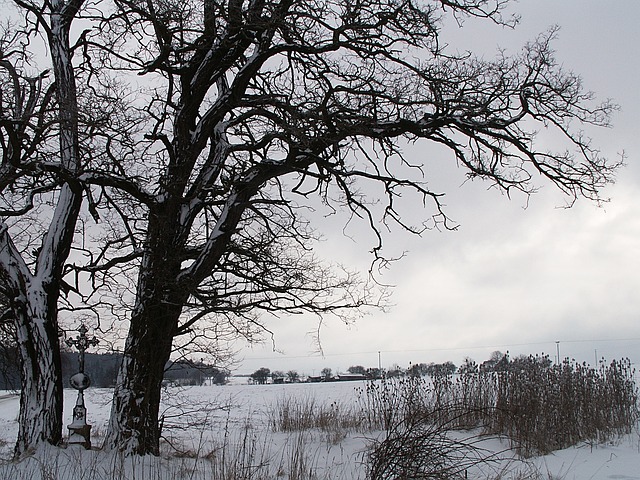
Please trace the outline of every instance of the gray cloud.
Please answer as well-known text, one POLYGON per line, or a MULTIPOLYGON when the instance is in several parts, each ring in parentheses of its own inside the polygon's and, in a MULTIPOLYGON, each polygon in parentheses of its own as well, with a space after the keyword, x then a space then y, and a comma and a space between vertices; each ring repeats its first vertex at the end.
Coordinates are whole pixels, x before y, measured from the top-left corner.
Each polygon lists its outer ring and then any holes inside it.
MULTIPOLYGON (((640 2, 553 1, 517 2, 513 8, 522 14, 521 26, 514 32, 504 32, 495 37, 479 36, 476 24, 466 25, 457 41, 492 51, 501 38, 519 44, 555 23, 562 27, 556 46, 558 56, 566 67, 582 74, 587 88, 594 89, 600 98, 612 97, 622 108, 612 128, 593 132, 595 141, 609 157, 625 151, 628 165, 620 171, 617 184, 604 191, 612 200, 600 208, 583 200, 570 209, 556 208, 565 201, 551 186, 546 186, 528 202, 520 196, 510 200, 483 183, 463 184, 463 174, 434 153, 415 146, 415 156, 429 158, 427 167, 429 186, 447 193, 446 200, 449 215, 461 226, 457 232, 431 230, 420 239, 394 230, 385 240, 391 256, 408 250, 409 256, 395 264, 382 278, 396 287, 393 297, 394 307, 387 313, 374 312, 349 328, 330 318, 321 332, 326 357, 308 357, 314 348, 306 333, 315 327, 316 318, 284 318, 273 321, 276 338, 285 355, 274 354, 269 345, 243 351, 245 361, 241 370, 249 371, 262 365, 277 369, 295 368, 310 373, 326 366, 345 369, 352 364, 376 365, 379 350, 384 364, 452 360, 458 362, 467 355, 483 361, 493 349, 510 350, 511 354, 546 352, 555 356, 556 341, 560 341, 561 354, 593 362, 596 353, 609 357, 629 356, 640 364, 640 176, 638 137, 640 130, 640 96, 635 85, 640 72, 640 59, 636 50, 640 42, 636 21, 640 16, 640 2)), ((355 224, 347 230, 355 240, 343 237, 340 219, 325 221, 319 228, 328 240, 320 249, 321 254, 365 270, 371 259, 366 253, 374 241, 355 224)))

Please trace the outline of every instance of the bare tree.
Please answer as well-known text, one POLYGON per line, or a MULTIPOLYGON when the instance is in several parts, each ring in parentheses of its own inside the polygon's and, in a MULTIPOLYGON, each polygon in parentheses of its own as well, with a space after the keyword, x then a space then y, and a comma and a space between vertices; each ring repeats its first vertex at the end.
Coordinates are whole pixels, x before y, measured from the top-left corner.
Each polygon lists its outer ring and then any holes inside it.
POLYGON ((262 326, 256 311, 324 313, 372 303, 370 295, 353 296, 351 276, 337 276, 305 254, 314 237, 300 210, 316 195, 327 205, 365 219, 378 238, 373 255, 381 259, 381 226, 393 223, 419 233, 425 226, 404 220, 401 196, 433 206, 433 220, 447 225, 439 194, 423 182, 422 160, 405 158, 400 145, 405 141, 427 141, 446 147, 470 177, 480 177, 507 191, 534 192, 533 172, 547 178, 572 199, 582 196, 598 201, 598 190, 609 181, 617 163, 606 161, 581 133, 572 130, 571 121, 607 126, 612 104, 593 105, 591 93, 583 91, 579 77, 557 66, 550 47, 553 31, 526 45, 520 55, 487 60, 444 50, 439 30, 445 15, 482 17, 496 23, 509 24, 501 15, 505 1, 474 0, 415 2, 409 0, 241 1, 144 2, 116 0, 115 11, 95 16, 101 26, 87 36, 86 53, 124 82, 130 81, 132 72, 146 77, 148 88, 138 92, 130 105, 146 118, 135 126, 141 134, 133 150, 112 152, 108 164, 83 171, 81 181, 92 186, 97 208, 118 210, 122 234, 86 268, 96 274, 136 258, 140 258, 130 324, 106 444, 130 453, 157 454, 160 432, 157 420, 162 372, 178 334, 194 330, 205 316, 250 336, 249 328, 262 326), (567 139, 566 150, 557 153, 537 150, 533 131, 540 122, 555 128, 567 139), (383 208, 379 213, 368 188, 382 190, 383 208))
MULTIPOLYGON (((439 193, 425 183, 423 167, 428 160, 407 158, 401 147, 408 140, 442 145, 472 178, 482 178, 507 191, 534 192, 533 174, 544 177, 573 199, 582 196, 598 201, 598 191, 610 180, 618 163, 607 161, 571 123, 607 125, 613 104, 593 104, 591 94, 582 89, 580 78, 556 65, 550 45, 553 30, 525 46, 520 55, 486 60, 445 50, 439 29, 447 15, 480 17, 499 24, 512 24, 501 15, 507 0, 358 0, 249 0, 164 2, 118 0, 94 3, 87 13, 92 28, 81 35, 82 63, 87 95, 106 102, 127 101, 131 117, 115 127, 96 126, 91 137, 105 153, 78 170, 73 127, 63 138, 62 161, 56 180, 64 179, 58 198, 76 207, 81 199, 73 185, 85 189, 91 214, 106 221, 94 245, 82 246, 90 261, 74 269, 91 274, 96 293, 113 285, 114 272, 137 270, 132 289, 130 325, 105 444, 129 453, 158 454, 160 434, 158 415, 163 369, 180 334, 200 337, 223 327, 250 338, 267 327, 259 313, 337 313, 380 302, 351 272, 329 268, 310 253, 316 235, 305 219, 303 210, 322 201, 326 208, 347 211, 366 222, 376 237, 373 257, 382 261, 382 229, 394 225, 421 234, 428 220, 448 226, 439 193), (541 123, 555 128, 567 142, 559 153, 537 150, 534 131, 541 123), (418 202, 427 207, 425 223, 412 224, 405 213, 418 202)), ((71 209, 48 232, 38 262, 58 273, 66 252, 70 234, 76 209, 71 209)), ((62 52, 72 51, 52 32, 67 31, 79 2, 45 4, 61 28, 49 28, 39 8, 31 12, 62 52)), ((72 123, 73 99, 59 95, 61 133, 72 123)), ((56 68, 57 93, 72 84, 71 61, 56 68)), ((7 264, 20 256, 7 240, 6 273, 16 287, 21 281, 7 264)))
POLYGON ((57 305, 63 283, 64 264, 69 254, 82 201, 82 188, 75 178, 80 168, 78 133, 78 114, 75 79, 69 35, 72 21, 83 2, 79 0, 46 2, 42 5, 18 0, 16 4, 24 13, 24 24, 4 26, 0 40, 0 142, 2 161, 0 168, 0 280, 16 325, 15 329, 21 365, 22 387, 19 420, 19 430, 15 453, 19 456, 42 441, 58 444, 62 437, 62 386, 57 305), (25 72, 29 66, 30 54, 25 49, 40 32, 44 34, 52 63, 33 77, 25 72), (48 79, 52 70, 55 83, 48 79))

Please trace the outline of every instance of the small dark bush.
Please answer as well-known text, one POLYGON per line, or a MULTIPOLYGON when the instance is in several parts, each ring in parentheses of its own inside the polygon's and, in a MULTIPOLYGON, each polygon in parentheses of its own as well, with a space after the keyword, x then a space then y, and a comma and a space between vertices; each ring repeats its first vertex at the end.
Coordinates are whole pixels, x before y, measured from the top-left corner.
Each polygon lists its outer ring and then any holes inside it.
POLYGON ((449 480, 466 479, 468 470, 479 464, 486 464, 501 457, 502 452, 490 452, 479 446, 480 436, 466 436, 461 440, 454 439, 451 434, 458 415, 466 415, 465 409, 459 408, 447 408, 446 411, 434 411, 424 417, 418 416, 404 420, 387 431, 382 439, 373 441, 367 457, 367 479, 374 480, 422 479, 445 479, 449 480))

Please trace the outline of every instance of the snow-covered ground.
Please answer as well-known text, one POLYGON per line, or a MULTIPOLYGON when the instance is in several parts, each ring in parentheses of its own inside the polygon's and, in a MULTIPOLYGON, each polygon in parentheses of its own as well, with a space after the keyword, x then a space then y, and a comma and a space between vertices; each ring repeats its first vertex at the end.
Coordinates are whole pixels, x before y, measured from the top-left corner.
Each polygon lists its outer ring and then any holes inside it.
MULTIPOLYGON (((376 433, 309 431, 295 434, 274 432, 269 421, 278 403, 294 399, 300 404, 331 405, 344 411, 357 405, 358 390, 365 386, 360 382, 346 382, 281 385, 247 385, 237 382, 224 386, 209 386, 168 389, 163 409, 166 439, 161 458, 146 458, 125 459, 118 455, 97 450, 85 451, 77 446, 64 449, 44 448, 18 464, 9 461, 17 430, 18 396, 0 391, 0 454, 3 459, 0 469, 0 479, 117 479, 121 478, 162 480, 175 478, 214 479, 228 478, 230 468, 254 468, 257 473, 252 478, 365 479, 364 459, 367 445, 376 433)), ((527 461, 510 459, 482 466, 482 471, 471 471, 469 478, 487 479, 604 480, 640 480, 640 435, 637 430, 633 434, 604 445, 580 445, 527 461)), ((88 389, 85 394, 88 412, 88 423, 93 425, 92 440, 94 447, 99 447, 105 431, 110 407, 111 391, 106 389, 88 389)), ((69 424, 76 395, 75 390, 65 390, 65 421, 69 424)), ((494 451, 504 451, 508 446, 495 439, 487 439, 481 446, 494 451)), ((501 454, 505 458, 514 456, 508 451, 501 454)))

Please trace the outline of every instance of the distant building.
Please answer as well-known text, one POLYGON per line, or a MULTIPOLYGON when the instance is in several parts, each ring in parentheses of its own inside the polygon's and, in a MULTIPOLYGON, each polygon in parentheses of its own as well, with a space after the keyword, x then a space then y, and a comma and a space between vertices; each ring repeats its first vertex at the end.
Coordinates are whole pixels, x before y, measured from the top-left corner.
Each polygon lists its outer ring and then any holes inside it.
POLYGON ((335 377, 334 378, 338 381, 353 381, 366 380, 366 376, 364 374, 354 373, 349 373, 345 374, 340 374, 335 377))

